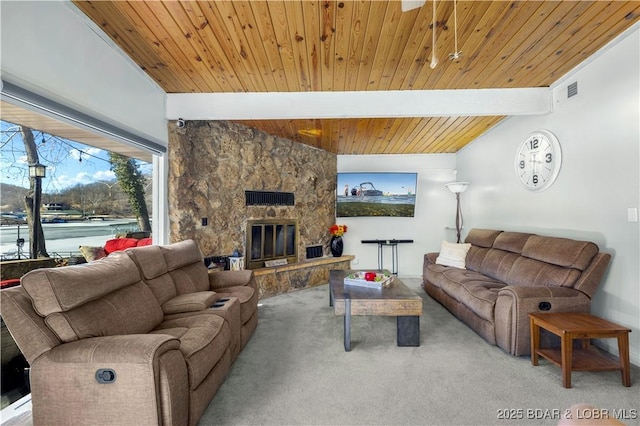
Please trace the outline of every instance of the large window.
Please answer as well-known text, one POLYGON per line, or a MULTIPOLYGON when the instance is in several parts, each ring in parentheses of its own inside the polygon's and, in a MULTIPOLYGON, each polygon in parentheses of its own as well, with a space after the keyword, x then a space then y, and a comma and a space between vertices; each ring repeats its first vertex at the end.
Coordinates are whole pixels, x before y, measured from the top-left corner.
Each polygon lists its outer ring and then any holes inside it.
MULTIPOLYGON (((46 166, 46 177, 42 179, 41 218, 48 253, 55 257, 72 257, 79 254, 79 246, 103 246, 106 240, 120 234, 136 231, 138 227, 137 217, 131 206, 130 200, 117 179, 112 166, 113 152, 53 134, 43 130, 0 120, 0 164, 2 191, 0 210, 2 225, 0 229, 0 256, 4 259, 29 258, 29 232, 26 224, 25 197, 29 193, 28 160, 25 145, 25 138, 31 138, 38 154, 38 161, 46 166)), ((132 163, 139 173, 140 181, 143 186, 148 214, 152 217, 152 163, 139 159, 131 159, 132 163)))

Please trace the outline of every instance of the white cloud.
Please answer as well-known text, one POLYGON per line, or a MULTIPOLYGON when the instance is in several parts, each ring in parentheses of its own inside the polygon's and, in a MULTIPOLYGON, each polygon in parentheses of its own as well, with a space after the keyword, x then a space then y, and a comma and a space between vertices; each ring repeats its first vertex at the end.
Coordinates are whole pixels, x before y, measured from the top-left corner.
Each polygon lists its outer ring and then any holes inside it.
POLYGON ((116 179, 115 174, 113 171, 109 170, 100 170, 93 174, 92 177, 95 181, 110 181, 116 179))
POLYGON ((89 174, 85 172, 80 172, 73 176, 63 174, 52 178, 53 182, 51 183, 56 187, 62 188, 62 189, 74 186, 78 184, 86 184, 94 182, 89 174))
POLYGON ((58 176, 52 177, 52 185, 57 188, 64 189, 80 184, 86 185, 102 181, 111 181, 115 180, 115 174, 109 170, 101 170, 92 174, 85 172, 78 172, 76 175, 62 174, 58 176))

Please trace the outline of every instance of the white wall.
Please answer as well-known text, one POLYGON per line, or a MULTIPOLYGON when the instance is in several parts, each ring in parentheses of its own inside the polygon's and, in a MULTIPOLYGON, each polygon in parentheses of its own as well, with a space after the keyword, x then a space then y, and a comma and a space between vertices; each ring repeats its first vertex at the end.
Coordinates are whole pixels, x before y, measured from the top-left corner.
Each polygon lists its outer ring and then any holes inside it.
MULTIPOLYGON (((459 180, 469 180, 472 184, 463 195, 463 206, 467 227, 480 227, 532 232, 594 241, 605 251, 613 255, 609 269, 593 301, 591 312, 633 329, 630 336, 632 362, 640 366, 640 232, 638 222, 627 222, 627 208, 639 208, 640 200, 640 32, 638 24, 634 30, 602 50, 601 54, 557 84, 558 91, 566 93, 566 85, 577 80, 579 95, 555 104, 553 113, 543 116, 511 117, 456 154, 459 180), (554 185, 542 193, 530 192, 521 185, 514 172, 513 164, 516 151, 529 133, 540 128, 547 128, 559 138, 562 148, 562 167, 554 185)), ((617 353, 617 345, 613 339, 601 341, 612 353, 617 353)))
MULTIPOLYGON (((416 192, 415 216, 406 218, 376 217, 337 218, 337 224, 347 224, 348 230, 343 238, 345 246, 344 253, 356 255, 353 268, 364 269, 377 268, 378 250, 377 244, 362 244, 360 240, 383 239, 413 239, 414 243, 398 244, 398 267, 399 275, 421 277, 423 257, 426 252, 439 250, 442 240, 455 241, 455 232, 444 228, 455 227, 455 214, 456 206, 455 197, 443 184, 455 181, 455 154, 440 154, 438 155, 339 155, 337 159, 337 172, 418 172, 418 182, 416 192)), ((392 270, 391 247, 387 246, 384 250, 384 268, 392 270)))
POLYGON ((166 146, 168 139, 165 115, 165 93, 111 42, 104 36, 98 35, 96 26, 67 1, 1 1, 0 5, 1 39, 1 68, 2 79, 47 98, 166 146))

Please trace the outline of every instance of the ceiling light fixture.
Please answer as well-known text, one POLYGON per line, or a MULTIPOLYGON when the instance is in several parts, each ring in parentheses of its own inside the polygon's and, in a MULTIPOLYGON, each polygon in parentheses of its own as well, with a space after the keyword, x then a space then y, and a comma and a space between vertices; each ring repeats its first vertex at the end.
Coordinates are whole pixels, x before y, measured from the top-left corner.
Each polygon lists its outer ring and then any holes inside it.
POLYGON ((298 132, 301 136, 318 137, 322 136, 322 130, 320 129, 302 129, 298 130, 298 132))

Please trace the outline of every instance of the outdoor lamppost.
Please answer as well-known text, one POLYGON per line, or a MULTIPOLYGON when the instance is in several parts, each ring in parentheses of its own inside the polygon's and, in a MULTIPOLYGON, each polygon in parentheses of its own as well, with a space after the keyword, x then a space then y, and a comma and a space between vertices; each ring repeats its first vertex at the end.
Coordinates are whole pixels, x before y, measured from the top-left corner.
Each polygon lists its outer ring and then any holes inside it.
POLYGON ((460 201, 460 194, 466 190, 469 185, 469 182, 453 182, 445 185, 450 191, 456 195, 457 204, 456 217, 456 227, 457 243, 461 243, 461 230, 463 226, 463 219, 460 201))
POLYGON ((38 252, 38 234, 36 224, 40 223, 40 209, 39 211, 41 192, 41 179, 46 177, 46 166, 39 163, 29 164, 29 177, 35 179, 33 203, 33 231, 32 233, 33 237, 30 242, 31 248, 31 258, 36 260, 38 252))

